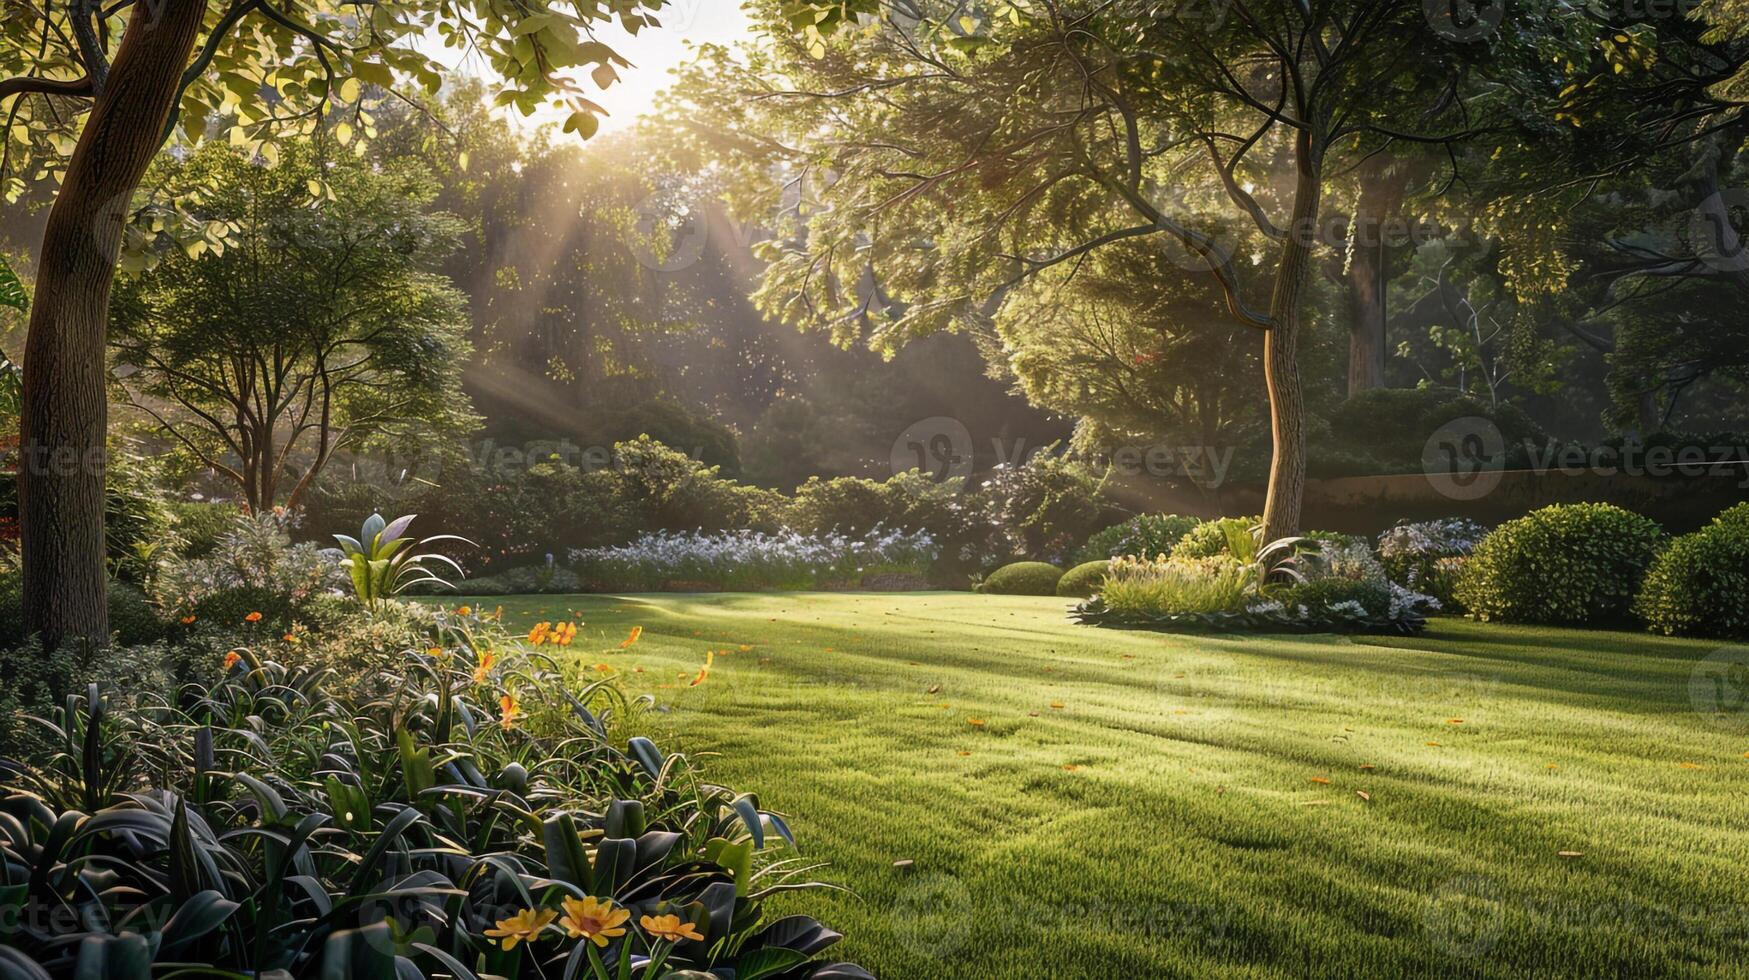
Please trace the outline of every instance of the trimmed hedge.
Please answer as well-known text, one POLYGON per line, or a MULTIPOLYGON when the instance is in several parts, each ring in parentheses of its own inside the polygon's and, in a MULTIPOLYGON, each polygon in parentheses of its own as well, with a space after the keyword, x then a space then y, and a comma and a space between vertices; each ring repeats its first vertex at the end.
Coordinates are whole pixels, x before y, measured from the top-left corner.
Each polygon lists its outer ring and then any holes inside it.
POLYGON ((1712 524, 1696 532, 1678 538, 1653 562, 1634 608, 1652 631, 1668 634, 1735 639, 1749 638, 1749 505, 1739 505, 1716 518, 1712 524))
POLYGON ((995 570, 984 580, 982 591, 989 594, 1043 596, 1055 596, 1057 584, 1064 574, 1063 570, 1046 562, 1023 561, 1009 564, 995 570))
POLYGON ((1650 519, 1610 504, 1555 504, 1503 524, 1483 538, 1463 568, 1454 591, 1457 599, 1478 619, 1561 625, 1619 625, 1630 620, 1634 598, 1648 569, 1665 541, 1661 527, 1650 519))
POLYGON ((1067 598, 1088 598, 1098 592, 1105 579, 1111 564, 1109 559, 1099 559, 1079 564, 1062 574, 1056 585, 1055 594, 1067 598))

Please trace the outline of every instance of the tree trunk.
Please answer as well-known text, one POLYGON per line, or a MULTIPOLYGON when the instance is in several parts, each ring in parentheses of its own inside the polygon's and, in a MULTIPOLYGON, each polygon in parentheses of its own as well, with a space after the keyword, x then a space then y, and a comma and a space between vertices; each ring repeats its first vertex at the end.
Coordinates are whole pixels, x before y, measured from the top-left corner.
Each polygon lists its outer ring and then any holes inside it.
POLYGON ((1270 317, 1273 325, 1265 332, 1264 374, 1270 404, 1273 455, 1263 517, 1263 539, 1269 542, 1298 532, 1305 488, 1306 464, 1305 408, 1298 358, 1302 295, 1308 276, 1320 205, 1322 140, 1317 132, 1301 130, 1296 137, 1297 180, 1291 220, 1282 248, 1271 300, 1270 317))
POLYGON ((107 643, 104 511, 107 408, 105 343, 109 297, 125 219, 134 191, 158 148, 206 10, 204 0, 169 0, 135 5, 115 59, 74 150, 46 226, 37 266, 36 292, 25 348, 19 485, 23 563, 23 599, 27 629, 40 634, 49 650, 76 636, 107 643))
POLYGON ((1349 353, 1348 396, 1383 386, 1387 353, 1389 254, 1384 229, 1399 207, 1407 179, 1401 171, 1391 172, 1390 160, 1382 154, 1360 172, 1361 187, 1350 228, 1351 239, 1348 284, 1351 315, 1349 353))

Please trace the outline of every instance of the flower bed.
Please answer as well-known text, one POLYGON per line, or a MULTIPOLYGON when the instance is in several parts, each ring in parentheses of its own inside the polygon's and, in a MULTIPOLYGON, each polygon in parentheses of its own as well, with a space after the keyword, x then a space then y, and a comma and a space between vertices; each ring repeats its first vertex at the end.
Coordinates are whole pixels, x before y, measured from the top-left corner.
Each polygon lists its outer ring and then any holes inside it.
POLYGON ((652 534, 620 547, 576 550, 569 556, 584 591, 739 591, 844 588, 874 582, 890 586, 898 575, 921 581, 938 551, 929 533, 876 529, 861 535, 740 532, 652 534))
POLYGON ((792 860, 789 827, 754 798, 702 782, 683 755, 666 755, 645 737, 624 738, 626 717, 638 708, 606 680, 569 690, 555 662, 520 651, 486 616, 446 614, 392 667, 342 694, 324 668, 290 668, 241 648, 224 657, 218 684, 184 690, 181 700, 112 710, 95 684, 47 720, 54 746, 45 759, 0 763, 0 858, 7 906, 38 912, 17 917, 0 948, 0 976, 146 978, 171 972, 216 976, 591 978, 704 976, 867 978, 856 966, 815 961, 840 936, 803 914, 768 921, 761 909, 769 895, 814 887, 792 860))

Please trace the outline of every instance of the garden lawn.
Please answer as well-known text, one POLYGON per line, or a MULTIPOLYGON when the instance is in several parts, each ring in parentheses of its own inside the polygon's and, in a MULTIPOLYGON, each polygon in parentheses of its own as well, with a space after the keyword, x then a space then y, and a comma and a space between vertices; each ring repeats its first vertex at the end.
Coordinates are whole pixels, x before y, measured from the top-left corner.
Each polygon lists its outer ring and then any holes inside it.
POLYGON ((949 594, 802 594, 515 598, 503 601, 508 626, 580 614, 586 623, 568 654, 585 666, 606 662, 661 706, 650 725, 707 764, 712 781, 760 793, 762 804, 787 814, 807 857, 830 865, 816 874, 851 890, 784 900, 847 934, 837 953, 888 979, 1212 976, 1743 976, 1749 943, 1749 707, 1731 700, 1715 713, 1706 668, 1695 668, 1717 645, 1636 634, 1519 628, 1441 619, 1419 638, 1199 637, 1095 629, 1066 622, 1064 600, 949 594), (718 652, 708 680, 689 687, 710 649, 718 652), (618 648, 633 625, 644 629, 635 647, 618 648))

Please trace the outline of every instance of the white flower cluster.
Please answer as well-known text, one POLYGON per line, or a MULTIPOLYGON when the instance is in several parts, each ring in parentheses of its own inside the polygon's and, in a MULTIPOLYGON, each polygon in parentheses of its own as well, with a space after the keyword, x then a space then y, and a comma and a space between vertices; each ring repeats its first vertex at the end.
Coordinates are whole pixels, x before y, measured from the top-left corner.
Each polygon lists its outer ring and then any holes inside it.
POLYGON ((1388 580, 1387 572, 1370 547, 1360 540, 1321 541, 1315 567, 1320 577, 1330 577, 1369 582, 1384 582, 1388 580))
POLYGON ((937 547, 928 532, 877 528, 856 537, 835 532, 807 536, 790 530, 772 534, 746 530, 718 532, 663 532, 644 535, 630 544, 615 547, 571 550, 570 559, 582 576, 613 588, 656 587, 671 581, 773 587, 803 587, 829 580, 854 578, 870 570, 904 570, 920 572, 936 557, 937 547))
POLYGON ((1400 524, 1380 534, 1378 546, 1380 556, 1386 559, 1428 556, 1435 557, 1468 555, 1487 532, 1486 528, 1474 521, 1461 518, 1448 518, 1421 522, 1400 524))

